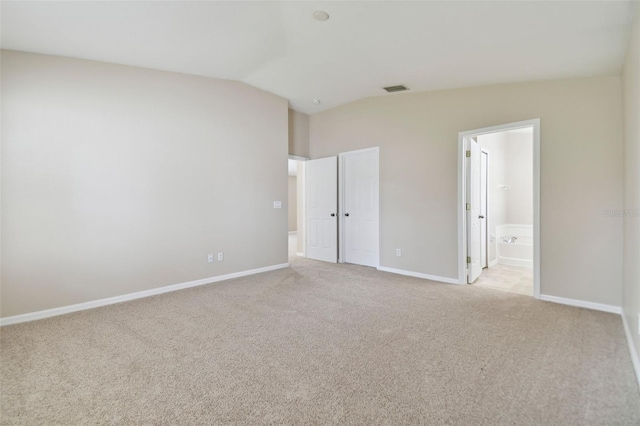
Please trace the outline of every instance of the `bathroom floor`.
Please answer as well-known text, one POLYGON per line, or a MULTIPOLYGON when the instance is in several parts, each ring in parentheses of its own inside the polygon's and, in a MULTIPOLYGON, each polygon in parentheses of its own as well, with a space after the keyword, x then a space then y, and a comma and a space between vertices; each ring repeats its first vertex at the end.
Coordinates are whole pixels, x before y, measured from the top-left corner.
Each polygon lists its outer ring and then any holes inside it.
POLYGON ((501 264, 497 264, 491 267, 483 269, 481 274, 473 284, 474 286, 481 287, 533 296, 533 269, 531 268, 505 265, 501 264))

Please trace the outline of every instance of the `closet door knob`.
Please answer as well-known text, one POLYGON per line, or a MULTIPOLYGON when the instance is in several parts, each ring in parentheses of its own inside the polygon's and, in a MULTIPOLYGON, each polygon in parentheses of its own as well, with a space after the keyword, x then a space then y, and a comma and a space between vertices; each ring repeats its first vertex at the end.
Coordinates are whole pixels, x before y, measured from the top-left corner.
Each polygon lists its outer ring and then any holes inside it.
POLYGON ((345 217, 346 215, 348 218, 349 214, 350 213, 345 213, 345 217))
POLYGON ((483 219, 486 217, 482 215, 479 215, 478 217, 479 219, 483 219))
POLYGON ((331 217, 335 217, 335 213, 331 213, 331 217))

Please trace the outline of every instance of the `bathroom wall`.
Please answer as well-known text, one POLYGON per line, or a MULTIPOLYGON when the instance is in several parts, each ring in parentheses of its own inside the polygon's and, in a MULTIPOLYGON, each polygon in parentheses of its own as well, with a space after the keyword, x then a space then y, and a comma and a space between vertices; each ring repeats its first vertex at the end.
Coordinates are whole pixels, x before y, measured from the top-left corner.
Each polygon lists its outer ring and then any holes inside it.
POLYGON ((506 191, 500 189, 499 185, 507 182, 507 140, 505 131, 491 134, 483 135, 478 137, 478 142, 482 149, 486 149, 489 153, 489 174, 488 185, 489 189, 488 193, 489 197, 488 216, 488 230, 489 246, 488 255, 490 264, 497 259, 496 244, 496 227, 507 223, 507 202, 506 191))
POLYGON ((523 225, 521 224, 533 225, 533 133, 506 132, 505 137, 506 157, 507 161, 505 166, 506 174, 506 183, 511 188, 505 191, 506 217, 506 223, 523 225))
POLYGON ((533 138, 531 133, 523 133, 508 131, 478 136, 478 144, 489 152, 489 206, 488 210, 489 246, 489 262, 496 260, 496 227, 504 224, 533 225, 533 138), (502 189, 500 185, 508 185, 509 189, 502 189))

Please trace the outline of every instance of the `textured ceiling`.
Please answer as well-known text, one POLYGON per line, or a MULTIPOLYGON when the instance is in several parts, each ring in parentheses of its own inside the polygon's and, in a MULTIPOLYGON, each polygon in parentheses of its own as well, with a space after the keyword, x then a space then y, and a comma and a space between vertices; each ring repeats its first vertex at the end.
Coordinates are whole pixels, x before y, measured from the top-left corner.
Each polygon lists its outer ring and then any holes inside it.
POLYGON ((241 81, 289 99, 292 108, 309 114, 370 96, 403 96, 388 94, 381 87, 402 84, 414 91, 419 91, 534 80, 620 74, 630 28, 631 2, 619 1, 587 2, 578 1, 560 2, 527 1, 421 2, 202 2, 117 1, 105 2, 12 2, 2 1, 2 48, 102 61, 241 81), (331 14, 327 22, 314 21, 312 14, 317 9, 331 14), (321 99, 320 105, 313 105, 312 99, 321 99))

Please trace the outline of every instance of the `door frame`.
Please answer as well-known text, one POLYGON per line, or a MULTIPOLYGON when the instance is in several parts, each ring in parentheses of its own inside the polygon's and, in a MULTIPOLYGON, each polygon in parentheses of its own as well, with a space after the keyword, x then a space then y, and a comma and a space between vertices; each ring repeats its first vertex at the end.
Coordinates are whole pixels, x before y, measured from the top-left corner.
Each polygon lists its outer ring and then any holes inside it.
POLYGON ((480 219, 481 205, 481 171, 482 167, 481 146, 476 135, 465 138, 465 148, 466 154, 465 169, 466 177, 465 186, 466 190, 465 195, 465 204, 467 239, 466 243, 467 253, 467 283, 472 284, 482 273, 481 259, 482 231, 482 220, 480 219), (478 181, 474 180, 474 176, 478 178, 478 181))
POLYGON ((503 124, 460 132, 458 134, 458 283, 465 286, 467 282, 467 243, 466 214, 465 203, 466 192, 465 141, 469 137, 529 127, 533 127, 533 224, 534 254, 533 265, 534 291, 533 298, 540 299, 540 185, 540 118, 503 124))
POLYGON ((379 185, 380 179, 379 158, 380 160, 379 147, 372 147, 363 149, 339 153, 338 156, 338 210, 339 214, 338 227, 338 263, 345 263, 344 253, 345 253, 346 240, 344 231, 345 227, 345 218, 344 214, 345 198, 345 175, 344 170, 345 164, 344 157, 354 154, 359 154, 369 152, 376 152, 378 159, 378 167, 377 171, 378 185, 378 203, 376 207, 376 219, 377 221, 376 234, 374 238, 374 243, 376 250, 376 263, 374 267, 378 268, 380 265, 380 245, 379 241, 380 229, 380 216, 379 212, 380 198, 380 190, 379 185))
POLYGON ((485 224, 484 228, 485 234, 485 238, 484 242, 485 248, 485 252, 487 264, 487 268, 491 267, 489 259, 489 244, 490 240, 489 227, 489 221, 490 213, 489 215, 490 197, 489 191, 490 185, 489 178, 490 156, 489 150, 481 147, 481 155, 484 154, 486 155, 485 182, 485 186, 483 189, 481 185, 481 196, 484 188, 485 196, 485 205, 486 209, 485 214, 485 224))
POLYGON ((306 257, 306 242, 305 238, 306 224, 306 217, 305 182, 304 177, 305 171, 304 164, 310 159, 306 157, 289 154, 287 159, 296 160, 301 167, 302 174, 297 176, 297 187, 300 188, 300 193, 301 197, 298 201, 296 208, 297 210, 301 210, 300 215, 302 223, 298 223, 297 240, 298 245, 302 238, 302 252, 298 252, 296 246, 296 255, 300 257, 306 257))

